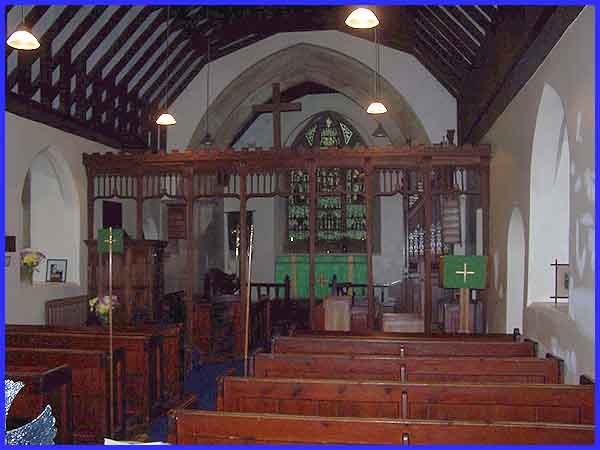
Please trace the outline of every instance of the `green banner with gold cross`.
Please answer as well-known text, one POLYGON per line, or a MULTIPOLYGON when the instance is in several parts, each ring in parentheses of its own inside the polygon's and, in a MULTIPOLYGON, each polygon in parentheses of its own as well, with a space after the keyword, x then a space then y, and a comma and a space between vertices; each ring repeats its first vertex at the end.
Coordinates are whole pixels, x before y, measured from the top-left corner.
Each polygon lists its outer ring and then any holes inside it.
POLYGON ((112 231, 112 249, 113 253, 123 253, 124 249, 124 234, 122 229, 115 229, 117 228, 110 229, 107 228, 98 230, 97 245, 97 249, 99 253, 105 253, 109 252, 109 247, 110 231, 112 231))
POLYGON ((445 256, 440 258, 440 276, 443 288, 459 288, 484 289, 487 287, 488 267, 488 258, 485 256, 445 256))

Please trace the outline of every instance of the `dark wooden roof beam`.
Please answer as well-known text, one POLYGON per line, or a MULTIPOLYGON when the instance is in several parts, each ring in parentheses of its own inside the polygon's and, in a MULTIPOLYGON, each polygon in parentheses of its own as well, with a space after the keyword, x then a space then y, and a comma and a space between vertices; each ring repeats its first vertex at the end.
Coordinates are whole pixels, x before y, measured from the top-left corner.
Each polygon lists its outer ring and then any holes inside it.
POLYGON ((491 20, 476 7, 477 6, 472 5, 468 6, 460 6, 473 22, 475 22, 484 32, 486 35, 490 31, 491 25, 491 20))
POLYGON ((427 27, 418 20, 414 21, 417 26, 417 38, 427 43, 431 48, 435 50, 438 55, 445 60, 450 67, 460 76, 464 75, 469 68, 468 64, 443 38, 432 29, 427 27))
POLYGON ((466 56, 471 60, 473 56, 477 54, 479 48, 475 42, 468 35, 464 30, 449 18, 448 15, 438 8, 424 7, 420 7, 418 10, 418 14, 422 14, 443 33, 446 38, 451 39, 454 45, 466 56))
POLYGON ((456 6, 440 6, 439 9, 443 10, 446 14, 460 26, 462 27, 465 32, 469 34, 472 39, 476 42, 479 48, 485 37, 484 33, 481 32, 479 28, 475 26, 473 22, 456 6))
POLYGON ((452 34, 443 28, 439 22, 435 22, 431 15, 427 16, 426 13, 419 12, 416 21, 418 22, 427 29, 435 36, 437 40, 445 42, 445 47, 452 50, 456 53, 457 57, 462 58, 467 64, 471 64, 474 55, 467 50, 464 45, 461 45, 459 40, 452 34))

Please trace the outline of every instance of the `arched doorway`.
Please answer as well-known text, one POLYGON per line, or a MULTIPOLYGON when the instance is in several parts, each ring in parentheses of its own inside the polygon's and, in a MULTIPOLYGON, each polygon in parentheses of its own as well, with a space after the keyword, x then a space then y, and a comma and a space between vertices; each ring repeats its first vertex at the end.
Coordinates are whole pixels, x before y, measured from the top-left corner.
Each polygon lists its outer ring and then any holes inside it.
POLYGON ((570 153, 565 112, 562 100, 554 88, 547 84, 544 87, 538 111, 533 142, 530 171, 529 253, 528 280, 528 303, 550 300, 555 288, 554 275, 550 265, 556 260, 565 264, 569 262, 569 239, 570 153))
POLYGON ((525 307, 524 296, 525 251, 525 230, 521 213, 518 207, 514 207, 512 213, 509 224, 508 232, 507 251, 507 278, 506 303, 507 307, 506 320, 506 332, 511 334, 516 327, 523 331, 523 312, 525 307))

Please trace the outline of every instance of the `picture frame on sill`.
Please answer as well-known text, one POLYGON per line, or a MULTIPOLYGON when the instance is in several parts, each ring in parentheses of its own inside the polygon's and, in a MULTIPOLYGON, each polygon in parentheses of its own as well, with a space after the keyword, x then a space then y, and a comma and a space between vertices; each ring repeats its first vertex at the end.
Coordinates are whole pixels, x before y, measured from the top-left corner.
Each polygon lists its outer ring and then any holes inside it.
POLYGON ((48 259, 47 262, 46 278, 46 282, 65 283, 67 278, 67 259, 48 259))

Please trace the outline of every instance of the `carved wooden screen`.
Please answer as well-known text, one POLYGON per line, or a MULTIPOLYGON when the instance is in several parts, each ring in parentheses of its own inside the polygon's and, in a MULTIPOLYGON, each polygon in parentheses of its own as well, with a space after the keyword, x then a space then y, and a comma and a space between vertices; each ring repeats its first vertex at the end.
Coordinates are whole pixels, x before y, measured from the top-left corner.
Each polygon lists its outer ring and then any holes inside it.
MULTIPOLYGON (((318 168, 317 173, 317 249, 321 252, 345 252, 362 253, 366 252, 366 211, 364 177, 363 169, 318 168)), ((293 148, 311 148, 348 147, 353 148, 364 145, 364 141, 354 127, 339 114, 331 111, 325 111, 312 118, 294 141, 293 148)), ((306 252, 309 235, 309 178, 307 170, 298 169, 290 172, 290 196, 288 200, 288 249, 292 252, 306 252)))

